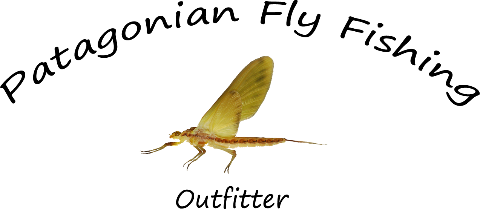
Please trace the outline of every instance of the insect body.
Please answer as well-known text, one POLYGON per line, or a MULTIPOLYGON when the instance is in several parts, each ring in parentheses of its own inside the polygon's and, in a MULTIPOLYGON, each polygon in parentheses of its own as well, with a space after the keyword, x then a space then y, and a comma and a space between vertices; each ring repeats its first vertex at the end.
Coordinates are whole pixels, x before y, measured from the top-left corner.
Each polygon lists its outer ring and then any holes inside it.
POLYGON ((240 122, 253 116, 258 110, 265 98, 266 94, 269 89, 273 72, 273 62, 270 57, 264 56, 253 61, 246 66, 238 75, 224 92, 202 118, 197 127, 193 127, 182 132, 177 131, 171 134, 169 138, 178 139, 180 142, 169 142, 158 148, 146 151, 142 151, 143 154, 150 154, 161 150, 168 146, 175 146, 187 141, 198 150, 198 154, 183 165, 187 164, 187 170, 189 165, 197 160, 206 153, 204 146, 207 145, 224 151, 232 155, 232 157, 224 172, 228 172, 231 164, 236 156, 236 151, 228 148, 245 147, 270 146, 289 141, 301 143, 317 144, 308 142, 289 140, 282 138, 241 137, 235 137, 240 122))

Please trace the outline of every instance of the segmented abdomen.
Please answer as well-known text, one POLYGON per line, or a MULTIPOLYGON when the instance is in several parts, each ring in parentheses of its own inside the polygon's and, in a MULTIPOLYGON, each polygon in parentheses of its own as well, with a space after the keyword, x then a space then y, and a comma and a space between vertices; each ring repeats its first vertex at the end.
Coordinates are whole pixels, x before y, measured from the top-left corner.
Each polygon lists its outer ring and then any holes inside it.
POLYGON ((281 143, 285 142, 287 140, 283 138, 274 138, 252 137, 241 137, 227 138, 215 137, 211 135, 201 132, 194 132, 196 127, 192 127, 186 130, 181 133, 181 136, 186 138, 190 142, 198 142, 207 143, 209 142, 217 144, 226 148, 247 147, 251 147, 272 146, 281 143))
POLYGON ((228 148, 243 147, 272 146, 287 141, 283 138, 268 138, 250 137, 246 137, 224 138, 220 138, 216 137, 218 138, 213 139, 214 143, 215 143, 228 148))

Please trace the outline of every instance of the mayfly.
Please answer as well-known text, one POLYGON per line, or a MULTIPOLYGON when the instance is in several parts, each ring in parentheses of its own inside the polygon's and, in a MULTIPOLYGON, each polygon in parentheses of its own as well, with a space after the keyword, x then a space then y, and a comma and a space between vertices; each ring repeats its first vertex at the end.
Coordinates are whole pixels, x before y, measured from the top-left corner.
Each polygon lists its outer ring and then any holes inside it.
POLYGON ((249 63, 237 76, 230 85, 217 100, 209 110, 205 113, 197 127, 192 127, 182 132, 177 131, 171 134, 170 138, 181 140, 178 142, 169 142, 158 148, 146 151, 142 151, 142 154, 150 154, 161 150, 169 146, 175 146, 187 141, 198 150, 198 154, 185 163, 184 166, 188 163, 187 168, 194 162, 207 152, 203 147, 207 145, 217 149, 223 150, 231 155, 231 160, 223 172, 228 172, 231 165, 236 156, 236 151, 228 148, 245 147, 270 146, 289 141, 303 143, 316 144, 310 142, 289 140, 284 138, 243 137, 235 137, 241 121, 248 119, 255 115, 265 98, 270 86, 273 72, 273 61, 269 56, 264 56, 249 63))

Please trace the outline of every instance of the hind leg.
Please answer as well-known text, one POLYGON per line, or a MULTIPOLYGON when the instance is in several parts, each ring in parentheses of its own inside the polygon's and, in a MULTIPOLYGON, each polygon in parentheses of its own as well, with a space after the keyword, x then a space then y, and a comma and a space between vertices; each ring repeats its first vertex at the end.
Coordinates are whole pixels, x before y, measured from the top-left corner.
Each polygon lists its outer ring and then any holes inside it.
POLYGON ((227 166, 224 171, 224 173, 227 172, 229 173, 229 169, 231 165, 231 164, 235 158, 236 156, 236 151, 234 150, 228 149, 215 144, 210 144, 208 145, 214 148, 222 150, 232 155, 232 156, 231 160, 227 166))

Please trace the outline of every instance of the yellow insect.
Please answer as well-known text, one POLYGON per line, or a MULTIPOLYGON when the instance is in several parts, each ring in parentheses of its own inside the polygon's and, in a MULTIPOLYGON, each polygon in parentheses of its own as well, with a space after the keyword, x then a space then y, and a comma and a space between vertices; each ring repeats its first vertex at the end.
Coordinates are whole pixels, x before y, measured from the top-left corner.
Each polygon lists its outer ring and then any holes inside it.
MULTIPOLYGON (((158 148, 146 151, 142 151, 142 154, 150 154, 161 150, 168 146, 175 146, 187 141, 198 150, 198 154, 184 164, 188 163, 187 170, 190 165, 207 152, 203 147, 206 145, 222 150, 232 155, 231 161, 226 167, 224 172, 228 172, 231 164, 236 156, 236 151, 228 148, 245 147, 270 146, 289 141, 303 143, 316 144, 309 142, 289 140, 284 138, 242 137, 235 137, 241 121, 251 118, 257 111, 264 100, 269 89, 273 72, 273 62, 270 57, 264 56, 249 63, 238 75, 208 111, 205 113, 197 127, 192 127, 182 132, 177 131, 171 134, 170 138, 181 140, 178 142, 169 142, 158 148)), ((327 144, 317 144, 321 145, 327 144)))

